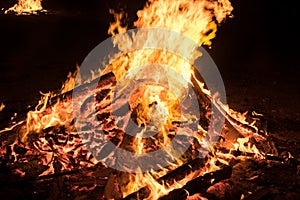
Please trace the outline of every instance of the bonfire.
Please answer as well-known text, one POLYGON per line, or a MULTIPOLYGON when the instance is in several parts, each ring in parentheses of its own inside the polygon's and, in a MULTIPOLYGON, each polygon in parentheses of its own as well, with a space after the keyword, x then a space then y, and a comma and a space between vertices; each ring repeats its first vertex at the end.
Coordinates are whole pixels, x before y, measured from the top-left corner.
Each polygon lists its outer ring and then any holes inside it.
MULTIPOLYGON (((199 49, 202 45, 210 46, 219 25, 230 16, 233 8, 228 0, 180 0, 149 0, 148 4, 137 13, 138 19, 133 25, 138 29, 131 31, 121 22, 127 14, 111 11, 115 18, 108 31, 113 36, 111 40, 114 48, 118 48, 119 54, 111 54, 103 67, 94 68, 89 75, 83 70, 85 63, 75 73, 71 73, 60 92, 44 94, 35 108, 5 124, 1 131, 0 162, 2 167, 11 172, 11 179, 7 184, 33 183, 32 196, 43 194, 54 199, 213 199, 239 199, 250 195, 247 188, 236 190, 236 176, 232 169, 241 162, 250 160, 258 165, 264 163, 275 162, 281 165, 291 165, 294 161, 292 155, 278 152, 273 142, 269 140, 263 116, 255 112, 238 113, 230 108, 219 93, 210 87, 205 78, 195 67, 197 59, 205 55, 204 49, 199 49), (163 45, 171 49, 155 49, 146 47, 163 45), (42 185, 51 186, 48 192, 42 185), (164 157, 153 152, 163 152, 164 157), (173 52, 181 52, 180 56, 173 52)), ((20 3, 12 8, 18 13, 42 10, 41 1, 34 1, 34 6, 24 6, 30 10, 18 9, 25 4, 20 3)), ((258 175, 252 174, 251 180, 257 179, 258 175)))
POLYGON ((11 13, 16 13, 17 15, 32 14, 36 14, 39 12, 45 12, 45 11, 42 6, 42 0, 19 0, 17 4, 16 4, 12 7, 5 11, 6 14, 11 13))

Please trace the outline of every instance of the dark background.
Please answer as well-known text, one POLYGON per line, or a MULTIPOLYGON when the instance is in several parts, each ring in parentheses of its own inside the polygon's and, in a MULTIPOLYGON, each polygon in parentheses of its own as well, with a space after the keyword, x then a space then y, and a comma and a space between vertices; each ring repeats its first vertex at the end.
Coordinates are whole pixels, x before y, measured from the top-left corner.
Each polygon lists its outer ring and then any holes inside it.
MULTIPOLYGON (((291 1, 267 0, 232 0, 234 18, 226 20, 218 29, 217 36, 213 41, 212 48, 208 50, 218 67, 224 80, 230 106, 240 111, 253 110, 265 114, 267 119, 272 122, 274 130, 288 130, 299 133, 300 129, 299 82, 299 32, 297 28, 299 24, 298 8, 291 1)), ((80 65, 84 58, 95 46, 108 37, 107 32, 110 22, 113 18, 109 15, 108 8, 123 9, 129 13, 128 23, 130 27, 136 18, 135 14, 137 10, 141 9, 146 1, 134 0, 119 1, 87 0, 43 0, 44 9, 50 10, 50 14, 42 14, 38 16, 26 16, 4 15, 2 10, 0 17, 0 102, 4 102, 7 106, 1 113, 1 117, 10 115, 15 112, 22 112, 26 106, 34 104, 39 98, 39 91, 45 92, 59 89, 66 78, 69 71, 74 71, 76 64, 80 65)), ((8 8, 17 2, 12 0, 1 0, 0 8, 8 8)))

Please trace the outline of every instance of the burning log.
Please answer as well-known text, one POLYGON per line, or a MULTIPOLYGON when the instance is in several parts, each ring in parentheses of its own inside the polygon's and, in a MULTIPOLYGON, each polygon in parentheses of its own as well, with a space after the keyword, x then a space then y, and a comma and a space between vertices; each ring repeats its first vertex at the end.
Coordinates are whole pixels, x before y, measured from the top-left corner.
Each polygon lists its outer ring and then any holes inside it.
MULTIPOLYGON (((279 162, 282 164, 289 165, 287 166, 293 167, 297 167, 298 162, 297 159, 293 158, 294 157, 284 155, 284 153, 283 152, 280 156, 270 155, 262 155, 264 160, 270 161, 274 161, 279 162)), ((216 150, 224 154, 231 155, 235 157, 243 156, 245 157, 254 158, 258 156, 256 153, 252 152, 246 152, 238 150, 234 150, 223 148, 219 148, 216 150)), ((289 154, 288 152, 287 154, 289 154)))
MULTIPOLYGON (((193 172, 201 169, 205 166, 206 160, 204 159, 197 158, 181 166, 167 174, 163 176, 156 180, 160 184, 172 185, 175 182, 177 182, 183 179, 188 175, 193 172)), ((142 199, 147 198, 150 194, 150 189, 146 187, 143 187, 137 191, 125 197, 124 200, 129 200, 142 199)))
MULTIPOLYGON (((43 109, 37 113, 32 112, 33 116, 31 119, 27 116, 23 115, 15 121, 19 122, 10 129, 1 131, 4 136, 5 140, 7 140, 8 135, 20 135, 21 139, 26 137, 30 133, 38 132, 47 133, 50 129, 61 126, 60 121, 53 123, 50 119, 49 124, 44 125, 48 129, 36 130, 35 128, 30 128, 30 120, 33 120, 37 117, 41 119, 45 116, 49 115, 49 110, 54 109, 51 107, 60 106, 64 106, 65 113, 62 113, 68 122, 63 122, 64 126, 68 126, 72 127, 75 120, 81 121, 77 119, 79 115, 82 119, 80 129, 76 128, 81 135, 84 143, 90 149, 92 154, 99 160, 100 160, 106 157, 114 150, 109 145, 108 148, 103 141, 103 137, 108 137, 114 144, 116 149, 125 142, 126 143, 132 142, 124 140, 125 132, 118 127, 113 119, 109 120, 107 119, 112 117, 111 104, 111 99, 113 87, 116 85, 116 76, 111 72, 102 76, 98 82, 98 79, 93 80, 89 83, 80 86, 68 92, 51 98, 45 101, 43 109), (90 131, 91 125, 86 123, 87 119, 90 119, 94 117, 98 118, 92 126, 93 127, 100 127, 101 131, 98 133, 90 131), (71 106, 79 113, 66 112, 69 110, 66 106, 71 106), (98 145, 93 145, 95 141, 98 145), (94 87, 94 91, 90 89, 94 87), (24 128, 26 132, 24 134, 24 128)), ((213 103, 205 93, 198 92, 198 96, 201 106, 200 106, 203 111, 199 114, 210 112, 208 108, 210 103, 213 103)), ((200 125, 206 127, 209 123, 211 117, 203 116, 201 118, 200 125)), ((70 130, 65 130, 66 134, 68 135, 70 130)), ((60 117, 58 116, 53 116, 53 118, 60 117)), ((55 130, 60 132, 62 130, 55 130)))
MULTIPOLYGON (((72 105, 72 101, 75 102, 82 102, 82 105, 73 105, 82 113, 75 113, 75 115, 85 115, 85 109, 89 110, 93 107, 95 102, 97 103, 96 108, 96 113, 94 113, 96 116, 104 133, 108 134, 108 135, 116 146, 117 147, 122 143, 123 137, 125 133, 116 126, 113 121, 109 123, 106 119, 112 114, 108 112, 102 112, 103 109, 111 106, 111 102, 105 100, 110 94, 112 90, 116 83, 116 79, 113 73, 108 73, 101 77, 100 82, 96 79, 87 84, 82 85, 70 91, 57 96, 55 96, 47 100, 45 112, 39 113, 39 116, 44 114, 47 115, 46 109, 54 105, 67 103, 70 107, 72 105), (91 88, 96 88, 96 91, 91 91, 91 88), (71 96, 75 90, 76 95, 71 96)), ((19 134, 24 127, 28 121, 25 120, 27 116, 24 114, 14 121, 18 122, 9 129, 0 132, 8 133, 10 135, 15 135, 14 133, 19 134)), ((203 111, 202 114, 206 115, 205 113, 209 112, 208 108, 211 102, 210 98, 204 93, 198 92, 198 97, 201 102, 202 106, 200 106, 203 111)), ((206 127, 208 126, 210 119, 206 116, 202 116, 200 122, 201 126, 206 127)), ((105 145, 102 145, 103 152, 101 153, 102 157, 107 155, 114 149, 107 149, 105 145)), ((241 126, 239 121, 235 120, 237 126, 251 129, 253 128, 245 124, 241 126)), ((221 109, 219 105, 220 113, 225 115, 229 115, 222 109, 221 109)), ((83 132, 83 135, 89 135, 84 133, 86 129, 83 124, 82 130, 78 130, 83 132)), ((234 121, 234 118, 230 119, 229 121, 231 125, 234 121)), ((70 118, 70 124, 75 119, 70 118)), ((94 117, 92 116, 86 116, 91 113, 87 113, 85 117, 94 117)), ((28 133, 28 129, 25 135, 25 137, 28 133)), ((100 155, 98 150, 96 154, 100 155)), ((56 126, 57 124, 52 125, 56 126)))
MULTIPOLYGON (((255 127, 248 124, 240 121, 235 118, 223 107, 222 103, 216 101, 211 97, 203 92, 202 91, 202 90, 196 83, 197 80, 201 80, 199 81, 205 83, 205 82, 199 74, 197 77, 192 77, 192 81, 196 91, 198 91, 197 93, 197 97, 199 101, 202 105, 200 109, 204 109, 200 111, 200 116, 202 113, 201 119, 206 119, 205 115, 208 111, 207 108, 211 106, 215 106, 217 111, 219 114, 224 116, 226 121, 227 122, 235 129, 241 134, 245 137, 249 136, 253 136, 255 135, 260 137, 260 135, 264 135, 266 132, 265 127, 257 126, 255 127)), ((207 123, 206 121, 205 125, 208 126, 209 122, 207 123)), ((260 123, 256 123, 254 124, 258 124, 260 123)))
MULTIPOLYGON (((24 176, 23 179, 16 181, 12 180, 11 184, 18 182, 23 182, 23 183, 60 177, 64 177, 67 175, 77 175, 81 170, 96 165, 93 161, 93 157, 90 152, 86 150, 78 132, 74 131, 74 119, 68 117, 68 113, 62 117, 67 117, 68 122, 65 126, 57 123, 47 125, 41 130, 30 129, 30 119, 28 115, 33 115, 36 117, 41 117, 49 115, 55 106, 67 105, 67 107, 72 106, 72 91, 56 96, 45 101, 44 109, 21 116, 16 121, 18 122, 10 128, 0 131, 0 165, 8 169, 11 173, 24 176), (21 140, 27 136, 25 143, 21 140)), ((89 103, 90 97, 95 97, 95 91, 89 91, 90 87, 96 87, 96 93, 101 95, 103 90, 108 88, 112 88, 115 83, 115 76, 110 73, 103 76, 99 82, 95 80, 89 83, 72 90, 77 90, 78 94, 75 98, 85 106, 89 103)), ((94 135, 89 135, 90 142, 92 142, 94 135)), ((118 141, 111 134, 112 141, 118 141)), ((84 134, 84 130, 79 133, 84 134)), ((102 96, 98 95, 98 99, 102 96)), ((108 172, 110 171, 105 167, 108 172)))
MULTIPOLYGON (((82 126, 77 130, 82 136, 82 143, 74 146, 74 150, 83 145, 87 146, 91 152, 96 158, 101 160, 111 153, 114 149, 108 148, 102 139, 105 134, 114 144, 116 149, 125 142, 124 137, 125 133, 112 121, 106 120, 111 117, 111 99, 112 91, 116 83, 116 78, 113 73, 109 73, 101 77, 100 81, 96 79, 86 84, 80 86, 71 91, 65 93, 51 98, 45 101, 45 109, 39 113, 39 117, 48 114, 47 109, 52 109, 54 106, 67 104, 69 106, 74 102, 81 102, 81 104, 73 104, 76 110, 81 113, 75 113, 75 117, 80 116, 84 119, 95 117, 97 118, 97 123, 94 127, 100 127, 101 131, 98 133, 94 133, 89 130, 91 126, 84 124, 86 122, 82 120, 82 126), (91 88, 95 88, 94 92, 91 88), (91 110, 93 111, 91 116, 91 110)), ((39 130, 40 134, 36 137, 44 137, 51 148, 46 151, 55 151, 54 145, 67 145, 70 139, 68 137, 80 139, 77 133, 73 133, 70 129, 73 125, 74 121, 79 119, 73 119, 73 116, 66 112, 67 117, 69 114, 72 118, 68 118, 69 122, 66 126, 61 127, 60 123, 54 124, 50 124, 49 127, 39 130)), ((157 180, 159 184, 166 184, 171 185, 176 181, 181 180, 193 171, 200 170, 205 164, 205 159, 196 159, 180 167, 157 180)), ((181 192, 187 190, 192 193, 197 191, 193 185, 202 180, 206 188, 211 185, 210 180, 216 175, 212 174, 196 178, 181 189, 171 192, 168 196, 176 195, 181 192)), ((6 131, 0 136, 17 135, 23 131, 26 123, 26 116, 24 115, 18 119, 19 123, 11 129, 6 131)), ((201 104, 202 114, 210 111, 208 108, 211 102, 208 96, 203 93, 199 92, 198 97, 201 104)), ((124 198, 127 199, 135 199, 143 197, 146 198, 149 194, 149 188, 143 188, 138 191, 124 198)), ((72 158, 74 154, 69 154, 69 152, 65 152, 59 162, 69 162, 71 166, 76 166, 76 158, 72 158)), ((210 121, 210 117, 203 116, 200 122, 201 126, 206 127, 210 121)), ((229 173, 226 167, 219 172, 215 172, 216 174, 221 173, 221 180, 225 179, 229 173)), ((64 172, 59 172, 49 177, 64 176, 64 172)), ((29 134, 28 129, 25 135, 32 139, 34 131, 29 134)), ((35 148, 40 146, 34 142, 35 148)), ((215 177, 215 183, 220 179, 215 177)), ((32 181, 35 179, 28 179, 25 181, 32 181)), ((46 175, 39 178, 48 178, 46 175)), ((44 151, 42 148, 38 150, 44 151)))
POLYGON ((176 189, 172 191, 167 195, 163 197, 160 198, 160 200, 182 199, 186 199, 188 196, 193 195, 197 193, 205 192, 208 188, 219 181, 227 179, 231 177, 232 169, 230 166, 224 166, 223 168, 215 172, 208 173, 203 176, 194 179, 190 181, 180 189, 176 189))
MULTIPOLYGON (((45 101, 47 109, 48 108, 50 108, 61 101, 62 102, 69 102, 71 103, 72 98, 75 98, 72 95, 75 90, 77 94, 78 94, 74 100, 75 101, 83 98, 84 101, 81 107, 84 108, 88 102, 88 100, 94 100, 93 98, 96 92, 99 92, 101 96, 101 92, 102 88, 104 90, 110 87, 112 87, 116 84, 116 80, 114 75, 113 73, 109 73, 104 75, 99 79, 95 79, 88 83, 79 86, 71 90, 64 93, 52 96, 45 101), (91 88, 97 88, 97 91, 91 91, 90 92, 91 88)), ((29 107, 25 109, 23 113, 18 113, 18 117, 13 120, 16 122, 24 122, 12 128, 16 128, 22 125, 26 122, 26 119, 28 112, 33 111, 35 107, 39 107, 41 106, 39 103, 38 105, 34 105, 29 107)), ((0 127, 0 128, 4 128, 9 127, 6 125, 10 124, 11 120, 12 119, 8 118, 2 121, 2 127, 0 127)), ((0 133, 5 132, 7 131, 5 129, 0 131, 0 133)))

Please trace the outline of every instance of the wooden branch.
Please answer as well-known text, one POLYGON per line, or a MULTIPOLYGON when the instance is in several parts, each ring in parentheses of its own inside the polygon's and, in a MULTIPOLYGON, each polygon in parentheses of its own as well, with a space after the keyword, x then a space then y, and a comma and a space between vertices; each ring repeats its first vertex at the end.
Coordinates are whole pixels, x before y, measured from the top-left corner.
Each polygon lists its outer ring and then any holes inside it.
POLYGON ((160 200, 165 200, 182 199, 186 199, 188 196, 193 195, 197 193, 205 192, 210 186, 222 180, 230 178, 232 173, 232 168, 229 166, 224 166, 223 168, 215 172, 210 173, 206 174, 205 175, 194 179, 190 181, 184 186, 182 188, 173 190, 168 194, 158 199, 160 200))
MULTIPOLYGON (((65 93, 57 95, 52 97, 48 100, 47 107, 49 107, 55 104, 59 101, 64 100, 71 100, 73 92, 76 91, 80 96, 93 95, 97 92, 93 91, 90 91, 91 88, 97 88, 97 90, 101 90, 101 88, 111 84, 114 85, 116 84, 116 80, 114 75, 113 73, 109 73, 104 75, 99 79, 95 79, 88 83, 84 84, 81 85, 65 93)), ((18 122, 25 120, 28 112, 34 110, 35 108, 38 104, 34 104, 36 105, 32 105, 25 109, 22 113, 18 113, 18 115, 15 121, 18 122)), ((11 116, 10 116, 5 119, 2 120, 0 124, 1 124, 0 129, 1 130, 11 123, 11 116)))
MULTIPOLYGON (((263 155, 266 160, 273 161, 281 162, 282 164, 286 164, 292 167, 296 167, 298 165, 298 161, 294 158, 288 158, 277 156, 267 155, 263 155)), ((222 153, 229 154, 230 154, 236 157, 241 156, 250 157, 254 158, 258 154, 250 152, 245 152, 238 150, 231 150, 224 148, 223 148, 216 149, 222 153)))
MULTIPOLYGON (((156 180, 160 184, 166 183, 165 184, 171 185, 176 181, 178 181, 184 179, 186 176, 194 171, 199 170, 204 167, 205 163, 206 163, 205 159, 203 159, 197 158, 181 166, 167 174, 163 176, 156 180)), ((133 193, 125 197, 124 200, 131 200, 142 199, 146 198, 150 195, 150 191, 148 187, 144 187, 133 193)))

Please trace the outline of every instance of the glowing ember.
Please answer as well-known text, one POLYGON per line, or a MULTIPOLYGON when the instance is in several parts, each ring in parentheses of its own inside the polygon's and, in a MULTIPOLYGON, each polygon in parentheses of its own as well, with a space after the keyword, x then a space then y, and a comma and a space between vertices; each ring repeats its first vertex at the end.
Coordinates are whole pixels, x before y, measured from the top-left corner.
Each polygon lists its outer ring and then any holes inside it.
POLYGON ((6 14, 10 12, 14 12, 18 14, 18 15, 25 14, 37 14, 38 11, 44 11, 42 5, 42 0, 19 0, 17 4, 16 4, 12 7, 5 11, 6 14))

